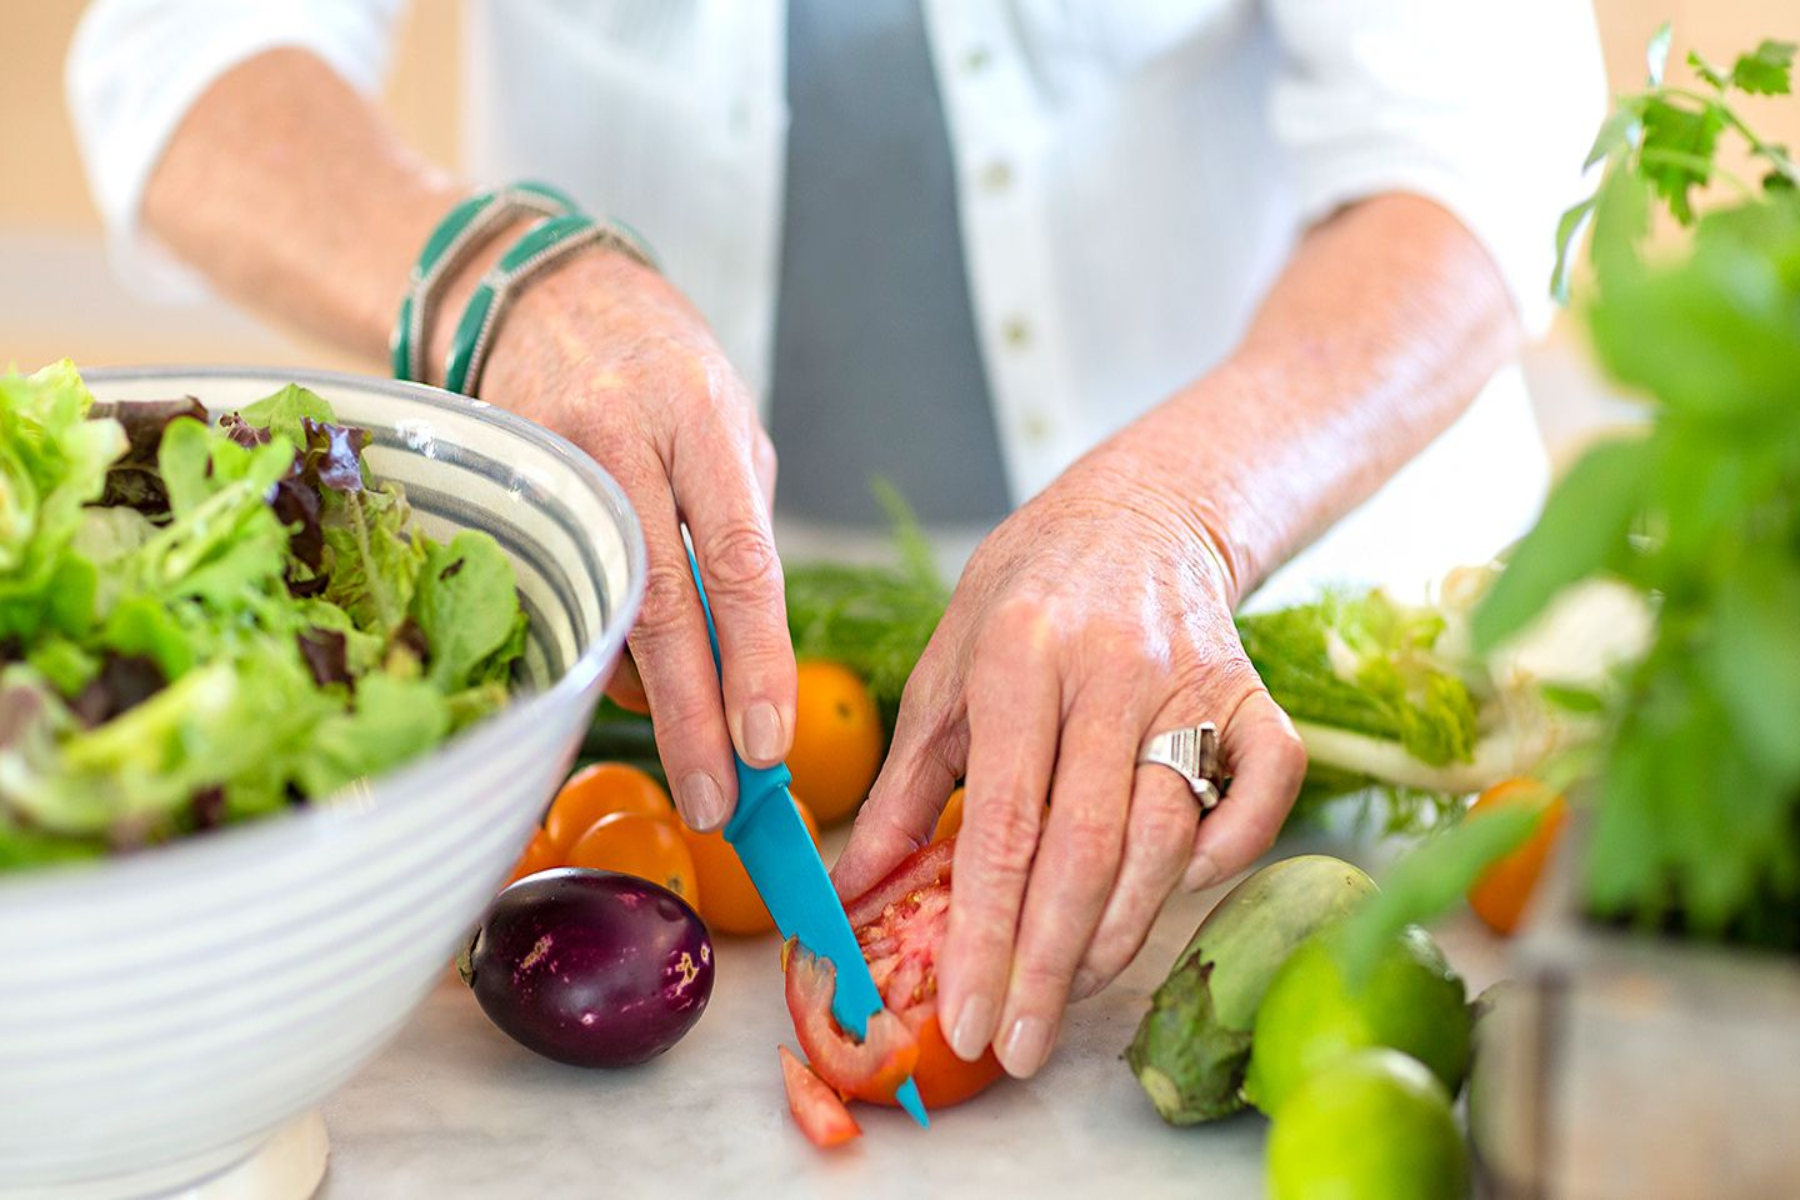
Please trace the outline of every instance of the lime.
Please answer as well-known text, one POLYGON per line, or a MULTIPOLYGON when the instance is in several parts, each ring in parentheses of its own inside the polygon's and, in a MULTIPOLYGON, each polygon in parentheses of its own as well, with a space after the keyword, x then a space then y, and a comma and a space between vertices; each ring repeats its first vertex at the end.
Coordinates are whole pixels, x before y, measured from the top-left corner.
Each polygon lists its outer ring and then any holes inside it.
POLYGON ((1470 1028, 1462 981, 1450 968, 1428 933, 1413 925, 1395 938, 1362 988, 1352 990, 1328 944, 1316 936, 1294 952, 1271 983, 1256 1017, 1245 1090, 1249 1100, 1273 1116, 1300 1082, 1352 1049, 1386 1046, 1405 1052, 1427 1065, 1454 1097, 1462 1082, 1470 1055, 1470 1028))
POLYGON ((1390 1049, 1364 1049, 1344 1055, 1294 1089, 1272 1126, 1267 1145, 1268 1193, 1277 1200, 1452 1200, 1466 1195, 1469 1174, 1465 1147, 1451 1111, 1450 1098, 1431 1071, 1411 1057, 1390 1049))

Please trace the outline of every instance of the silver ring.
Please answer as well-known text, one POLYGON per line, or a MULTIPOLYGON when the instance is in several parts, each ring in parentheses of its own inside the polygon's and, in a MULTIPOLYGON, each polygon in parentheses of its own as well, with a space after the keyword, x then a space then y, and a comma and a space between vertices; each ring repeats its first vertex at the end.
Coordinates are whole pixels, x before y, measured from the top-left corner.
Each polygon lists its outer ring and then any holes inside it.
POLYGON ((1196 726, 1171 730, 1155 734, 1144 743, 1138 761, 1139 765, 1158 765, 1172 769, 1184 779, 1204 813, 1212 810, 1221 800, 1223 780, 1220 770, 1218 732, 1214 723, 1206 722, 1196 726))

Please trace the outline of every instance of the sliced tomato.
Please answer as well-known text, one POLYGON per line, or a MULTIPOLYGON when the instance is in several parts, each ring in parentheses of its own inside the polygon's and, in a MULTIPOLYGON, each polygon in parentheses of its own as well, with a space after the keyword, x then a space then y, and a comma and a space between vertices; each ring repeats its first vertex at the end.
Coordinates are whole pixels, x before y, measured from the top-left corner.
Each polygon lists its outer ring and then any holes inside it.
POLYGON ((884 1011, 871 1017, 864 1037, 860 1042, 840 1027, 830 1010, 835 990, 835 966, 790 939, 786 949, 786 998, 800 1044, 814 1070, 844 1096, 875 1102, 891 1102, 899 1085, 912 1073, 919 1054, 915 1036, 894 1013, 884 1011))
MULTIPOLYGON (((938 1022, 935 959, 947 930, 955 842, 952 838, 917 851, 868 892, 847 904, 847 912, 889 1014, 896 1016, 915 1044, 912 1074, 928 1109, 958 1104, 988 1088, 1003 1072, 991 1049, 974 1063, 965 1062, 952 1052, 938 1022)), ((820 1013, 835 1031, 829 1015, 830 992, 819 1002, 816 988, 794 987, 796 954, 790 957, 788 1002, 797 1030, 819 1024, 820 1013)), ((823 1078, 854 1096, 892 1105, 894 1089, 849 1088, 833 1074, 833 1067, 812 1052, 802 1031, 801 1043, 823 1078)))
POLYGON ((881 918, 887 909, 914 893, 940 887, 947 891, 951 883, 955 846, 954 838, 928 845, 913 853, 885 877, 862 895, 846 904, 846 912, 852 926, 859 931, 881 918))
POLYGON ((841 1098, 809 1067, 803 1063, 784 1045, 779 1050, 786 1093, 790 1110, 804 1135, 818 1147, 829 1148, 844 1144, 860 1136, 862 1131, 841 1098))

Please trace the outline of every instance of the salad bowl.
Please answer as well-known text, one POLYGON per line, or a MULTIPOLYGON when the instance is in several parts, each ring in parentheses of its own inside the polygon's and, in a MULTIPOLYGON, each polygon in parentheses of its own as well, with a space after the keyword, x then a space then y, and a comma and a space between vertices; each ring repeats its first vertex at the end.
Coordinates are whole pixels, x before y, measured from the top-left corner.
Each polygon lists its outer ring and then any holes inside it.
POLYGON ((352 785, 327 801, 98 862, 0 874, 0 1195, 107 1197, 176 1193, 228 1172, 350 1077, 405 1021, 491 899, 567 771, 600 692, 617 662, 643 593, 646 560, 637 521, 618 486, 574 446, 543 429, 478 402, 411 384, 317 372, 179 368, 86 372, 95 397, 107 401, 197 396, 212 413, 230 412, 295 381, 329 400, 343 421, 371 431, 365 462, 376 477, 401 484, 423 531, 442 541, 463 528, 489 532, 510 558, 530 628, 515 696, 506 708, 396 771, 352 785))

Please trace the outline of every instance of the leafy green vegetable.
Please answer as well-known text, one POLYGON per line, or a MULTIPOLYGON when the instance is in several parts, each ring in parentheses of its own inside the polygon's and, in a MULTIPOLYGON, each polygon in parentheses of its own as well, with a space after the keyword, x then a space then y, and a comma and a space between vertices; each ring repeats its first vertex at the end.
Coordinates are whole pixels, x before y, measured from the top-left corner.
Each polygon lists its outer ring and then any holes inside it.
POLYGON ((117 422, 87 422, 85 416, 92 399, 72 364, 65 361, 28 378, 0 377, 0 638, 29 640, 47 627, 78 636, 89 622, 96 579, 91 566, 67 553, 82 524, 84 506, 103 495, 108 464, 126 449, 126 439, 117 422))
POLYGON ((1357 594, 1329 592, 1313 603, 1238 619, 1245 648, 1274 697, 1295 721, 1324 724, 1396 742, 1420 762, 1433 766, 1470 762, 1478 732, 1475 700, 1468 683, 1436 649, 1446 625, 1444 614, 1429 608, 1402 606, 1377 589, 1357 594))
POLYGON ((526 629, 509 562, 491 537, 466 531, 441 547, 416 530, 397 486, 370 487, 361 458, 366 431, 338 424, 324 399, 292 386, 212 426, 195 400, 97 406, 70 364, 0 380, 0 869, 27 867, 151 843, 322 797, 423 753, 466 724, 504 705, 512 666, 524 649, 526 629))
POLYGON ((514 579, 510 563, 494 538, 479 531, 461 531, 446 545, 431 547, 418 574, 412 612, 432 651, 426 677, 441 691, 455 691, 478 681, 477 672, 484 662, 514 639, 520 614, 513 598, 514 579))
POLYGON ((1596 293, 1584 311, 1599 358, 1612 377, 1644 393, 1651 420, 1644 435, 1599 444, 1567 474, 1473 622, 1477 647, 1486 650, 1538 618, 1579 582, 1604 578, 1635 591, 1656 615, 1649 647, 1618 687, 1598 697, 1600 736, 1572 782, 1595 808, 1581 866, 1584 900, 1593 914, 1650 929, 1800 948, 1800 402, 1800 178, 1786 152, 1759 139, 1726 103, 1727 93, 1784 94, 1790 89, 1794 45, 1767 40, 1723 70, 1691 57, 1710 96, 1661 86, 1620 100, 1620 112, 1601 132, 1606 170, 1595 218, 1596 293), (1739 184, 1739 202, 1697 218, 1690 248, 1672 262, 1649 265, 1637 253, 1648 189, 1661 196, 1680 220, 1693 219, 1687 192, 1719 174, 1710 164, 1718 132, 1737 134, 1771 170, 1760 191, 1739 184))

